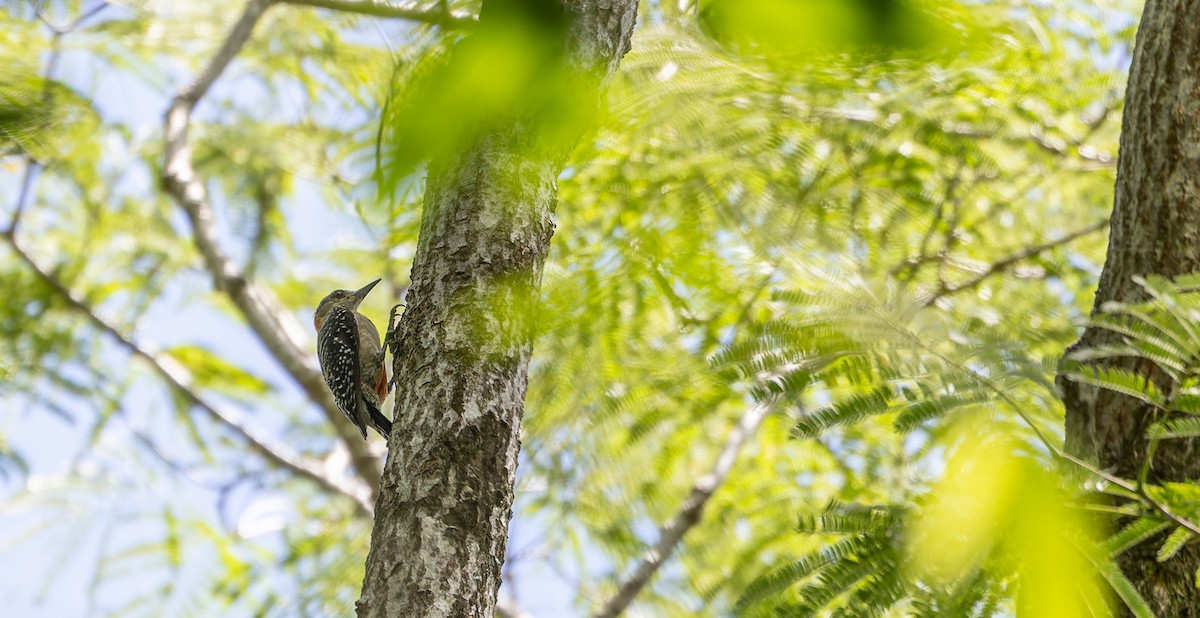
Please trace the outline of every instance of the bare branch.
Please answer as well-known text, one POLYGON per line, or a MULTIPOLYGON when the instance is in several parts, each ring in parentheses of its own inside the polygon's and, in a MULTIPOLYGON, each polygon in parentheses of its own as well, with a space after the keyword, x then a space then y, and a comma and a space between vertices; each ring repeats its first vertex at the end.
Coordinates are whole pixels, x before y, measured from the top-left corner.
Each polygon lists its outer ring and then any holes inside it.
MULTIPOLYGON (((41 96, 42 108, 50 109, 52 101, 52 84, 62 52, 61 42, 64 36, 78 27, 84 21, 106 7, 106 1, 81 15, 67 26, 61 27, 54 24, 46 16, 40 3, 35 6, 35 14, 53 33, 50 45, 50 51, 42 73, 44 82, 41 96)), ((6 234, 15 237, 16 231, 31 196, 33 182, 42 165, 28 152, 23 156, 26 165, 17 200, 6 234)))
MULTIPOLYGON (((1030 140, 1045 152, 1062 157, 1071 157, 1070 145, 1074 147, 1074 154, 1085 160, 1110 165, 1116 161, 1113 154, 1098 150, 1088 145, 1081 140, 1072 140, 1069 145, 1065 139, 1052 137, 1046 134, 1045 128, 1040 125, 1034 125, 1029 131, 1030 140)), ((1098 122, 1089 126, 1088 136, 1096 131, 1103 122, 1103 115, 1098 122)))
POLYGON ((26 155, 24 158, 26 164, 13 214, 10 220, 8 227, 4 230, 3 234, 7 236, 14 236, 19 225, 24 212, 27 206, 31 193, 34 180, 40 169, 40 164, 30 156, 26 155))
POLYGON ((56 277, 42 268, 17 242, 14 236, 6 232, 3 236, 16 254, 42 282, 49 287, 73 309, 85 316, 94 327, 111 337, 134 356, 146 362, 156 374, 191 405, 204 411, 215 421, 233 430, 244 438, 253 450, 272 463, 314 481, 325 489, 351 498, 360 514, 371 518, 374 504, 369 500, 370 488, 364 483, 347 483, 329 476, 323 469, 320 463, 288 450, 283 445, 273 445, 240 422, 235 412, 220 409, 200 397, 192 388, 186 369, 173 359, 146 350, 96 313, 93 308, 78 298, 56 277))
MULTIPOLYGON (((246 43, 259 19, 272 4, 272 0, 250 0, 242 14, 209 64, 190 84, 177 94, 168 113, 168 129, 171 125, 170 120, 177 107, 184 106, 185 111, 182 126, 176 127, 182 130, 182 138, 186 141, 187 116, 196 103, 206 94, 208 90, 246 43)), ((172 142, 168 138, 168 146, 172 142)))
POLYGON ((57 37, 68 33, 80 27, 83 23, 109 6, 107 0, 101 0, 98 4, 83 12, 75 19, 68 24, 63 26, 53 23, 45 13, 43 6, 39 3, 35 8, 35 14, 57 37))
MULTIPOLYGON (((39 266, 36 262, 16 241, 18 226, 32 196, 33 184, 43 165, 27 153, 24 157, 26 164, 13 214, 6 230, 1 233, 21 260, 26 263, 38 278, 65 300, 70 307, 83 314, 100 330, 108 334, 135 356, 144 360, 178 393, 191 405, 202 409, 219 424, 224 425, 240 435, 258 452, 273 464, 315 481, 323 487, 351 498, 362 515, 370 517, 374 506, 367 499, 371 489, 363 483, 344 483, 327 475, 319 462, 289 451, 281 446, 273 446, 237 421, 237 412, 218 409, 200 397, 192 388, 186 369, 171 358, 154 354, 141 347, 104 320, 89 306, 74 296, 65 284, 39 266)), ((50 20, 40 3, 35 8, 36 15, 52 32, 51 50, 43 70, 45 85, 42 94, 42 105, 49 106, 52 101, 51 81, 54 77, 62 51, 61 42, 65 37, 81 27, 83 23, 108 7, 108 3, 102 0, 66 25, 59 25, 50 20)), ((186 476, 186 472, 155 447, 147 436, 130 427, 136 438, 171 466, 186 476)))
POLYGON ((659 568, 673 553, 685 534, 700 521, 703 509, 710 497, 725 481, 742 447, 756 433, 758 428, 777 402, 777 397, 756 404, 745 412, 731 432, 709 473, 696 480, 691 491, 674 516, 660 528, 658 542, 646 553, 636 569, 621 582, 616 592, 592 618, 614 618, 622 613, 648 583, 659 568))
POLYGON ((204 183, 196 174, 188 141, 191 111, 249 39, 254 26, 273 0, 250 0, 245 10, 207 67, 173 99, 165 117, 164 188, 184 211, 193 230, 194 242, 214 283, 214 287, 228 296, 264 346, 313 401, 318 403, 350 453, 352 464, 357 473, 372 489, 372 503, 378 490, 381 463, 371 453, 357 431, 338 409, 311 355, 305 351, 311 347, 302 327, 268 291, 249 280, 219 246, 213 224, 214 216, 204 183))
POLYGON ((432 6, 422 6, 411 3, 396 2, 385 0, 280 0, 281 3, 322 8, 338 11, 388 18, 400 18, 439 26, 445 29, 469 29, 477 23, 477 18, 468 13, 450 11, 444 1, 432 6))
POLYGON ((974 276, 957 284, 947 284, 943 282, 924 302, 924 306, 930 306, 940 299, 953 294, 976 287, 989 277, 1001 273, 1020 261, 1033 257, 1050 250, 1070 243, 1079 238, 1107 228, 1110 220, 1105 219, 1094 224, 1066 235, 1059 239, 1028 247, 1011 255, 993 263, 983 269, 974 276))

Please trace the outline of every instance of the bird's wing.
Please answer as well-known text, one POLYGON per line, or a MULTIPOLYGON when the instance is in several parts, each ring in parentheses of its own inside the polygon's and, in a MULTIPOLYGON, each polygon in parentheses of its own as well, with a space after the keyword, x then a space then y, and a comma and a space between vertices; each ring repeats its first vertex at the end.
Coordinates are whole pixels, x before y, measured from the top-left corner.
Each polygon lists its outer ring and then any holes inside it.
POLYGON ((376 405, 381 406, 388 395, 389 388, 384 351, 380 343, 380 336, 376 327, 371 320, 361 313, 355 315, 359 331, 360 353, 368 354, 360 361, 363 367, 368 367, 368 359, 379 364, 374 368, 374 375, 361 376, 364 383, 372 381, 372 388, 377 398, 376 405))
POLYGON ((337 307, 331 311, 318 333, 318 345, 322 372, 339 408, 359 429, 365 440, 368 412, 360 392, 361 386, 359 360, 359 347, 358 328, 351 312, 343 307, 337 307))

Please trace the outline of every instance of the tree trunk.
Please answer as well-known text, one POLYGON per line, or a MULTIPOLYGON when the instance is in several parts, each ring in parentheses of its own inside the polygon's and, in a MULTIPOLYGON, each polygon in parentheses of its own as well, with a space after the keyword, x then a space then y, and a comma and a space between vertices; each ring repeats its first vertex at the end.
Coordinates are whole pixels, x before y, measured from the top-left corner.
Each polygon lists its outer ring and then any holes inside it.
MULTIPOLYGON (((421 229, 393 367, 397 380, 394 428, 382 481, 358 616, 371 618, 470 617, 492 618, 506 549, 533 331, 532 320, 552 232, 558 178, 568 149, 543 147, 537 134, 538 117, 527 117, 489 128, 468 149, 447 161, 434 161, 430 169, 421 229)), ((565 40, 558 43, 575 88, 582 88, 593 103, 630 45, 638 0, 565 0, 565 40)), ((486 4, 479 28, 487 28, 490 8, 486 4)))
MULTIPOLYGON (((1200 23, 1200 0, 1148 0, 1137 35, 1125 104, 1109 246, 1092 313, 1109 301, 1144 301, 1144 295, 1132 277, 1154 274, 1170 278, 1200 270, 1200 23)), ((1060 379, 1066 408, 1067 449, 1096 461, 1100 467, 1128 479, 1136 478, 1146 453, 1145 431, 1152 420, 1148 407, 1130 397, 1060 379)), ((1155 562, 1156 541, 1152 539, 1119 556, 1119 564, 1159 616, 1200 616, 1200 599, 1193 581, 1200 562, 1200 548, 1193 544, 1165 563, 1155 562)), ((1196 440, 1167 440, 1158 445, 1149 481, 1191 481, 1200 478, 1200 458, 1196 440)), ((1091 326, 1068 351, 1116 342, 1118 335, 1091 326)), ((1114 363, 1157 380, 1152 362, 1124 360, 1114 363)))

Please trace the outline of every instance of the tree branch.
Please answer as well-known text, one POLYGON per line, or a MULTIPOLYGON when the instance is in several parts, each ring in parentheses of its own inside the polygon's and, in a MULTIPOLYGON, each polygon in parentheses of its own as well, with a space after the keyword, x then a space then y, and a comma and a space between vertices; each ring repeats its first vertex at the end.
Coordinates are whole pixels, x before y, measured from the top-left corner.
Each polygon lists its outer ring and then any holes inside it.
POLYGON ((475 26, 477 19, 469 13, 450 11, 444 2, 439 2, 433 6, 423 6, 386 0, 279 0, 281 3, 322 8, 343 12, 389 18, 400 18, 439 26, 445 29, 468 29, 475 26))
MULTIPOLYGON (((21 217, 31 197, 34 178, 40 165, 31 157, 26 157, 26 167, 13 215, 7 229, 0 233, 18 256, 34 274, 57 294, 72 308, 86 316, 95 327, 112 337, 133 355, 144 360, 168 385, 192 405, 204 411, 217 422, 230 428, 240 435, 269 462, 314 481, 327 490, 350 497, 362 515, 369 517, 373 514, 373 483, 349 484, 328 476, 319 463, 296 453, 288 452, 284 447, 273 445, 237 420, 235 413, 218 409, 203 399, 190 387, 185 368, 169 357, 161 357, 142 348, 102 318, 88 305, 74 296, 65 284, 39 266, 33 258, 17 243, 16 234, 21 217)), ((217 75, 232 58, 242 43, 230 44, 236 34, 243 44, 257 18, 268 3, 256 1, 257 11, 247 10, 248 20, 245 14, 218 56, 219 67, 211 67, 205 79, 198 80, 182 95, 188 102, 188 111, 211 84, 217 75)), ((53 31, 53 50, 44 72, 47 80, 52 78, 60 52, 59 40, 108 6, 106 2, 100 2, 64 27, 52 23, 38 7, 37 16, 53 31)), ((50 93, 48 85, 42 99, 47 103, 50 93)), ((186 140, 186 126, 183 135, 186 140)))
POLYGON ((692 489, 674 516, 660 528, 658 542, 646 553, 636 569, 621 582, 616 592, 592 618, 614 618, 622 613, 648 583, 659 568, 673 553, 686 533, 700 521, 703 509, 711 496, 725 481, 742 447, 755 433, 765 418, 773 409, 777 399, 773 398, 756 404, 745 412, 732 431, 709 472, 695 481, 692 489))
POLYGON ((371 454, 358 432, 337 408, 319 370, 306 350, 311 347, 301 326, 268 291, 250 281, 219 246, 213 224, 214 216, 204 183, 195 172, 188 140, 191 111, 247 42, 257 22, 273 0, 250 0, 244 11, 207 67, 173 99, 165 117, 164 130, 166 140, 162 181, 166 191, 183 209, 192 228, 194 242, 214 283, 214 288, 227 295, 259 339, 284 370, 300 385, 310 399, 319 405, 349 451, 354 469, 371 489, 373 503, 378 490, 378 480, 381 472, 379 460, 371 454))
POLYGON ((12 234, 5 232, 3 236, 14 252, 38 278, 66 302, 68 306, 88 318, 94 327, 111 337, 134 356, 143 360, 177 393, 191 405, 204 411, 216 422, 233 430, 244 438, 253 450, 272 463, 314 481, 325 489, 351 498, 360 514, 371 518, 374 504, 369 500, 370 489, 365 483, 350 484, 331 477, 323 470, 320 463, 296 453, 290 452, 280 445, 273 445, 240 422, 236 413, 219 409, 199 396, 191 387, 186 368, 168 356, 161 356, 143 348, 97 314, 93 308, 78 298, 56 277, 39 266, 36 262, 18 243, 12 234))
POLYGON ((16 232, 30 197, 34 181, 41 164, 27 154, 24 158, 25 169, 21 182, 17 200, 8 226, 2 233, 7 236, 13 236, 16 232))
POLYGON ((924 302, 923 306, 930 306, 940 299, 953 294, 976 287, 989 277, 1001 273, 1017 263, 1063 245, 1068 244, 1079 238, 1107 228, 1110 220, 1105 219, 1094 224, 1066 235, 1059 239, 1028 247, 1006 257, 989 265, 973 277, 959 283, 951 285, 941 281, 939 288, 932 293, 924 302))
POLYGON ((40 4, 35 7, 35 13, 38 19, 42 21, 56 36, 61 36, 69 33, 81 26, 87 20, 96 15, 108 6, 107 0, 101 0, 98 4, 83 12, 67 25, 58 25, 51 21, 40 4))
MULTIPOLYGON (((52 31, 49 55, 42 73, 44 82, 41 97, 42 108, 49 110, 52 106, 52 83, 62 52, 61 42, 65 35, 69 34, 87 19, 107 7, 107 2, 102 2, 83 14, 66 26, 59 26, 50 21, 39 4, 34 7, 36 16, 52 31)), ((32 154, 26 152, 23 157, 26 164, 25 171, 21 181, 18 197, 10 223, 6 233, 14 236, 30 197, 34 179, 37 175, 42 164, 34 158, 32 154)))

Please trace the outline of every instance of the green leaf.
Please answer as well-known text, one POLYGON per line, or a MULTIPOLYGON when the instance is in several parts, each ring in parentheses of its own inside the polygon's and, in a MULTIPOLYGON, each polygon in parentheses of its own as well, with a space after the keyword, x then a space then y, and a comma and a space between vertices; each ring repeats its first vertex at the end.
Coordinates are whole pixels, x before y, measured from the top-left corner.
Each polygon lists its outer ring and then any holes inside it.
POLYGON ((1191 483, 1167 482, 1161 486, 1147 485, 1143 488, 1147 495, 1156 501, 1165 504, 1177 515, 1190 518, 1195 518, 1200 515, 1200 486, 1191 483))
POLYGON ((1158 562, 1164 562, 1175 556, 1182 547, 1194 538, 1195 534, 1186 528, 1181 526, 1175 529, 1163 543, 1156 555, 1158 562))
POLYGON ((902 433, 908 433, 918 428, 927 421, 945 416, 949 412, 961 407, 981 403, 992 399, 988 393, 981 391, 975 391, 962 394, 957 393, 937 396, 916 401, 905 407, 899 412, 894 423, 896 430, 902 433))
POLYGON ((1194 394, 1181 394, 1174 399, 1171 405, 1171 411, 1175 411, 1200 415, 1200 395, 1194 394))
POLYGON ((1134 341, 1127 343, 1098 346, 1078 351, 1072 354, 1075 360, 1082 361, 1107 360, 1117 358, 1143 358, 1154 361, 1158 365, 1169 372, 1174 377, 1181 375, 1186 369, 1186 360, 1165 353, 1159 348, 1147 343, 1134 341))
POLYGON ((1110 559, 1098 559, 1092 558, 1092 563, 1129 610, 1137 618, 1155 618, 1154 613, 1135 587, 1115 563, 1110 559))
POLYGON ((856 395, 830 406, 824 407, 804 416, 796 423, 793 432, 798 438, 813 437, 834 426, 848 424, 888 411, 894 392, 891 386, 885 385, 876 388, 868 393, 856 395))
POLYGON ((1092 325, 1124 335, 1129 342, 1143 345, 1139 349, 1151 351, 1153 355, 1164 357, 1171 364, 1185 364, 1191 353, 1186 347, 1187 341, 1172 330, 1172 324, 1149 312, 1137 311, 1123 305, 1112 304, 1105 307, 1115 313, 1099 313, 1090 320, 1092 325))
MULTIPOLYGON (((849 591, 865 579, 875 577, 881 580, 894 580, 900 576, 894 567, 897 562, 894 550, 884 546, 876 539, 872 538, 860 553, 841 559, 826 566, 812 582, 803 586, 798 592, 801 602, 792 608, 791 615, 804 616, 815 616, 835 599, 849 591)), ((894 581, 888 581, 884 586, 895 585, 894 581)))
POLYGON ((1068 373, 1070 379, 1083 383, 1097 386, 1133 397, 1161 409, 1165 408, 1165 400, 1153 383, 1149 382, 1145 376, 1121 368, 1102 365, 1092 365, 1084 367, 1079 367, 1068 373))
POLYGON ((1110 537, 1103 544, 1104 552, 1111 556, 1116 556, 1146 540, 1159 534, 1170 527, 1170 522, 1155 518, 1143 517, 1132 522, 1110 537))
POLYGON ((1148 429, 1146 436, 1150 439, 1174 439, 1200 437, 1200 417, 1187 417, 1185 418, 1177 418, 1152 424, 1148 429))
POLYGON ((787 588, 828 565, 852 555, 859 554, 872 545, 862 538, 853 537, 825 547, 818 551, 807 555, 786 566, 770 572, 757 578, 748 585, 735 604, 735 613, 740 613, 754 603, 787 588))
POLYGON ((1182 292, 1168 279, 1157 275, 1150 275, 1142 279, 1136 275, 1133 280, 1139 284, 1158 301, 1154 307, 1164 309, 1174 318, 1176 323, 1187 335, 1186 341, 1200 341, 1200 335, 1194 326, 1194 318, 1180 306, 1185 303, 1182 292))
POLYGON ((166 352, 186 367, 191 373, 197 385, 229 394, 262 395, 270 390, 269 383, 235 365, 205 348, 194 345, 182 345, 170 349, 166 352))
POLYGON ((868 534, 887 529, 896 522, 898 508, 884 507, 863 507, 855 505, 840 505, 834 504, 821 513, 801 515, 798 520, 797 531, 802 533, 823 534, 868 534))
POLYGON ((919 10, 916 5, 898 1, 868 2, 817 0, 790 2, 783 0, 709 0, 700 4, 700 23, 704 31, 718 41, 733 48, 750 52, 764 51, 775 57, 801 55, 856 52, 860 54, 882 47, 892 53, 938 50, 955 42, 955 30, 931 13, 919 10))

